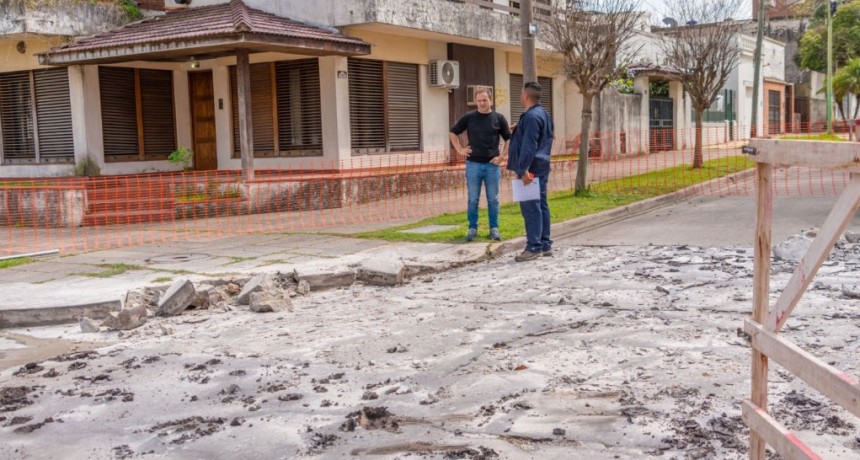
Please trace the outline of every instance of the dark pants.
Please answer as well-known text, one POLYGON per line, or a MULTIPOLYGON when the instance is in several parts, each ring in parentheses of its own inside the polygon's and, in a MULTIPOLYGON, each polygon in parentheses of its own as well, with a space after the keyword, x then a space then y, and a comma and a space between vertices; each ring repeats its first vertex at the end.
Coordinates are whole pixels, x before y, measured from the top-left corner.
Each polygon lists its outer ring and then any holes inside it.
POLYGON ((552 247, 552 241, 550 238, 550 214, 547 199, 547 189, 549 173, 545 175, 535 177, 539 180, 540 194, 540 199, 536 200, 520 202, 521 212, 524 218, 527 240, 525 250, 533 252, 549 251, 552 247))

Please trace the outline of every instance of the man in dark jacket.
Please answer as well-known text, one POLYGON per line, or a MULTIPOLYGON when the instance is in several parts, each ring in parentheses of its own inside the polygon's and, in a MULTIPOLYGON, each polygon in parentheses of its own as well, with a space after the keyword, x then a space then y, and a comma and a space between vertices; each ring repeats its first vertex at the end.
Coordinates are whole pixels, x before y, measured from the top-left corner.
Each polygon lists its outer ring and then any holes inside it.
POLYGON ((482 185, 485 183, 488 209, 489 237, 493 240, 500 240, 499 225, 499 185, 501 174, 500 166, 503 160, 503 153, 511 136, 508 123, 504 116, 492 110, 491 92, 486 89, 478 89, 475 93, 475 101, 478 108, 463 115, 450 130, 449 137, 452 144, 457 153, 466 159, 466 174, 468 195, 467 206, 467 218, 469 227, 466 237, 467 242, 473 240, 477 237, 478 215, 478 208, 482 185), (467 131, 468 143, 466 147, 462 147, 457 136, 467 131), (505 140, 505 148, 500 150, 500 138, 505 140))
POLYGON ((552 241, 550 237, 550 214, 547 199, 547 187, 550 170, 550 155, 554 138, 554 132, 552 120, 540 104, 541 86, 536 82, 526 82, 520 96, 522 105, 525 109, 518 122, 511 138, 507 169, 513 171, 517 178, 527 185, 534 181, 538 181, 540 196, 539 200, 521 201, 520 206, 526 229, 527 243, 524 251, 516 256, 515 261, 529 261, 541 256, 552 256, 552 241))

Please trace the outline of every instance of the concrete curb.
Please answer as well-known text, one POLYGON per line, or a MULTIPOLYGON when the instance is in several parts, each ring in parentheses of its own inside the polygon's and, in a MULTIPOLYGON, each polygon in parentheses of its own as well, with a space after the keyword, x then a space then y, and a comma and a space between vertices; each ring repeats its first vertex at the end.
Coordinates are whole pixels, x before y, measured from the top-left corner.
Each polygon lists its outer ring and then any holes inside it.
MULTIPOLYGON (((567 237, 613 223, 694 197, 697 189, 702 189, 720 181, 741 181, 755 174, 755 170, 748 170, 688 187, 672 193, 636 202, 629 205, 555 224, 552 227, 553 238, 567 237)), ((27 327, 77 322, 83 316, 95 319, 106 317, 110 311, 120 311, 120 301, 105 301, 85 305, 9 310, 0 311, 0 328, 27 327)), ((404 263, 404 279, 431 273, 436 273, 470 264, 482 262, 522 250, 526 242, 526 237, 519 237, 504 242, 488 244, 485 253, 468 259, 432 266, 420 263, 404 263)), ((355 269, 342 270, 324 270, 312 273, 293 273, 296 280, 307 279, 312 287, 317 290, 350 286, 357 281, 355 269)))

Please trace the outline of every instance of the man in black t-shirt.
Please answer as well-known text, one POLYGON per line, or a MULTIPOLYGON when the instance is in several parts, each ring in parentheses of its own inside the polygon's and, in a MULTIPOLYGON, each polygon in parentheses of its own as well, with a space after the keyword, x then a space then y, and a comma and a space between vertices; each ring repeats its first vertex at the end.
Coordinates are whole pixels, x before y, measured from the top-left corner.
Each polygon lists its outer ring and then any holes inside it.
POLYGON ((460 118, 450 130, 449 137, 454 148, 459 155, 466 158, 466 174, 468 194, 467 217, 469 227, 466 240, 471 241, 477 237, 478 215, 478 206, 483 182, 486 189, 491 240, 500 240, 499 225, 499 203, 498 199, 501 168, 511 135, 508 123, 504 116, 493 111, 490 91, 486 89, 478 89, 474 95, 478 109, 467 113, 460 118), (460 143, 458 135, 467 131, 468 145, 464 148, 460 143), (504 139, 504 145, 500 150, 500 138, 504 139))

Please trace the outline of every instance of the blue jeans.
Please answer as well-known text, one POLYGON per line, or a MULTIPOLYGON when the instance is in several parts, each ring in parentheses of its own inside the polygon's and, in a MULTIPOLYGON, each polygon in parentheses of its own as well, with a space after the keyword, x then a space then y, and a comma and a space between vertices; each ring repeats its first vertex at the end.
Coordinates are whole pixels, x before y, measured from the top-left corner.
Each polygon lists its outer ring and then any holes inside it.
POLYGON ((482 163, 466 161, 466 174, 468 194, 467 213, 468 224, 470 229, 477 229, 478 225, 478 209, 481 192, 482 182, 486 187, 489 221, 490 228, 498 228, 499 204, 498 198, 501 173, 500 167, 491 163, 482 163))
POLYGON ((521 212, 523 216, 525 225, 527 241, 525 249, 532 252, 540 252, 552 249, 552 241, 550 238, 550 214, 547 199, 547 189, 549 173, 543 175, 535 177, 539 180, 540 195, 540 199, 520 202, 521 212))

